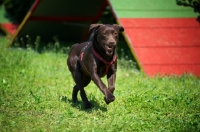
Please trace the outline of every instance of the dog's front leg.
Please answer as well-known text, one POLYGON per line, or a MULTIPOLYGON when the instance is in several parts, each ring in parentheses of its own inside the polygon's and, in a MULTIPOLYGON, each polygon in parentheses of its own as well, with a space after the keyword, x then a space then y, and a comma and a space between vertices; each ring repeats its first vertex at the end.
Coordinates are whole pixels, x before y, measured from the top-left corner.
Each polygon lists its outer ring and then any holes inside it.
POLYGON ((109 75, 107 76, 108 84, 108 89, 113 95, 115 88, 115 84, 116 74, 115 73, 111 75, 109 75))
POLYGON ((89 63, 90 67, 89 72, 90 70, 91 79, 97 86, 104 95, 105 96, 104 99, 107 104, 109 104, 109 103, 114 101, 115 100, 115 96, 113 96, 113 94, 109 91, 107 87, 103 82, 100 77, 97 73, 97 66, 96 62, 93 57, 93 55, 90 60, 91 60, 89 63))
POLYGON ((95 83, 105 96, 104 99, 107 104, 108 104, 114 101, 115 100, 115 96, 113 96, 113 94, 107 89, 106 85, 105 85, 97 74, 96 72, 94 73, 93 73, 91 77, 94 83, 95 83))

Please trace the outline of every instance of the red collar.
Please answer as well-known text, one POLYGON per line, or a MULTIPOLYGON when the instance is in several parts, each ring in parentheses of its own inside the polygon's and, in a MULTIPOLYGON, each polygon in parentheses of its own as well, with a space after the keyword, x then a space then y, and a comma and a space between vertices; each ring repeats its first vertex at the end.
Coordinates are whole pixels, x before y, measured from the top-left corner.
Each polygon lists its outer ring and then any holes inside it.
MULTIPOLYGON (((110 67, 115 61, 116 63, 116 53, 114 54, 113 59, 109 62, 104 59, 92 48, 92 51, 95 56, 106 65, 106 70, 104 75, 102 76, 105 76, 107 74, 110 67)), ((87 48, 89 44, 88 45, 84 47, 81 53, 80 57, 80 61, 83 68, 83 70, 84 68, 86 72, 90 75, 90 73, 87 69, 82 60, 83 60, 84 54, 85 49, 87 48)))
POLYGON ((116 54, 114 54, 112 61, 108 62, 99 55, 94 49, 93 47, 92 50, 92 51, 95 56, 104 63, 104 64, 109 65, 113 64, 116 60, 116 54))
POLYGON ((92 50, 92 51, 94 55, 106 65, 106 70, 104 76, 107 74, 110 67, 116 60, 116 53, 114 54, 113 59, 109 62, 102 58, 94 49, 93 47, 92 50))

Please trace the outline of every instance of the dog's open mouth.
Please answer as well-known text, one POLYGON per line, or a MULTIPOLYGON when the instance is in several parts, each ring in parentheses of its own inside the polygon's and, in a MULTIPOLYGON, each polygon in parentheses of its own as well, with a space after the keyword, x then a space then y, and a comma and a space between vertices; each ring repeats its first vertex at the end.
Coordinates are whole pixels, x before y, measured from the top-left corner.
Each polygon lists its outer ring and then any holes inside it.
POLYGON ((104 45, 104 48, 107 55, 111 56, 113 53, 113 51, 114 47, 108 45, 104 45))

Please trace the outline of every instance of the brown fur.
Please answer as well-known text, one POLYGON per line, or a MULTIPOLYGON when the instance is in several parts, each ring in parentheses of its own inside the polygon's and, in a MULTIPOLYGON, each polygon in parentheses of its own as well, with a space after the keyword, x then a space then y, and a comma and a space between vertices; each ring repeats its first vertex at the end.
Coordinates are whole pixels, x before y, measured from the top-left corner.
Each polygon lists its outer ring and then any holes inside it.
POLYGON ((100 24, 91 24, 90 26, 90 30, 94 30, 94 36, 93 41, 85 42, 84 42, 80 44, 74 44, 71 48, 67 62, 68 67, 76 84, 73 89, 72 96, 72 100, 73 102, 77 102, 77 94, 80 90, 80 94, 83 101, 86 109, 92 107, 92 104, 88 101, 84 88, 90 83, 91 79, 97 86, 104 95, 104 99, 107 104, 108 104, 115 100, 115 96, 113 95, 115 88, 115 84, 117 65, 117 60, 114 61, 109 67, 104 63, 96 56, 92 50, 92 49, 103 58, 106 62, 111 62, 116 53, 116 46, 118 41, 119 33, 124 31, 123 27, 115 24, 111 25, 107 24, 106 25, 100 24), (106 74, 108 82, 108 87, 103 83, 101 79, 105 74, 106 74), (108 71, 106 73, 106 69, 107 67, 108 71), (83 52, 84 49, 84 54, 83 52))

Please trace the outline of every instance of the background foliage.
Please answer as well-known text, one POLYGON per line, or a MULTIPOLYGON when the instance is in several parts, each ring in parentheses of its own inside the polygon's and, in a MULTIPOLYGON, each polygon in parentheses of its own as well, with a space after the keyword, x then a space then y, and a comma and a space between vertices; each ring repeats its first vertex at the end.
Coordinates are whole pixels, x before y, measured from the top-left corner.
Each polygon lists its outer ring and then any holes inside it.
POLYGON ((7 12, 7 17, 8 17, 13 21, 17 21, 15 22, 20 23, 22 21, 26 14, 29 10, 35 0, 1 0, 0 3, 2 3, 2 4, 7 12))
POLYGON ((200 0, 176 0, 177 4, 179 5, 192 7, 194 9, 194 13, 195 12, 199 13, 199 17, 198 15, 197 19, 200 23, 200 0))

